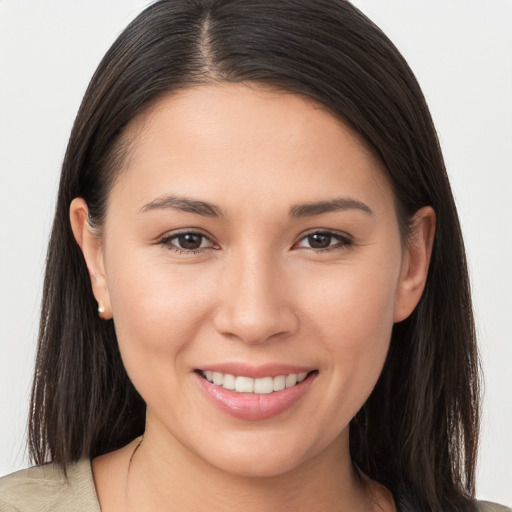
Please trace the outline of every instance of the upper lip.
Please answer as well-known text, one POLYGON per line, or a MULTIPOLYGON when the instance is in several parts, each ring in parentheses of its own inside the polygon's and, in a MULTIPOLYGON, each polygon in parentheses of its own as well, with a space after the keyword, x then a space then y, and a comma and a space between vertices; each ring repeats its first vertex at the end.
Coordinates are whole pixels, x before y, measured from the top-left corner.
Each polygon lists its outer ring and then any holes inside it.
POLYGON ((252 378, 273 377, 283 375, 296 374, 306 372, 308 373, 315 370, 315 368, 306 366, 275 363, 264 364, 256 366, 237 362, 225 362, 227 363, 209 364, 196 369, 200 371, 207 371, 218 372, 224 374, 229 374, 237 376, 244 376, 252 378))

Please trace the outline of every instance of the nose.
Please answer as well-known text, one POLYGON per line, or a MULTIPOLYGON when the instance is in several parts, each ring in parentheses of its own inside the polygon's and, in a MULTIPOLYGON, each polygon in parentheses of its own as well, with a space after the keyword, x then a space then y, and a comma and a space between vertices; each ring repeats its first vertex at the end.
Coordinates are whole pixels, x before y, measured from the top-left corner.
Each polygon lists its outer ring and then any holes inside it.
POLYGON ((276 263, 256 254, 233 258, 232 262, 225 267, 219 291, 219 298, 220 302, 215 312, 214 321, 214 326, 219 333, 242 341, 246 343, 255 344, 283 338, 292 334, 297 331, 299 322, 291 299, 288 295, 285 274, 276 263))

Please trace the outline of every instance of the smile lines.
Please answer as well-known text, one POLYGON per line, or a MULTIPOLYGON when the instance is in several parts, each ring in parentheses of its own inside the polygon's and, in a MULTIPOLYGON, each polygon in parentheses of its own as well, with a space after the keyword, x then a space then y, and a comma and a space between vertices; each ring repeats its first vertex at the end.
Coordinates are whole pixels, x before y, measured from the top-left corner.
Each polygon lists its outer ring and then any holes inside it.
POLYGON ((279 391, 292 387, 301 382, 307 377, 308 372, 304 372, 293 374, 275 376, 275 377, 252 378, 244 376, 237 376, 230 374, 224 374, 219 372, 207 371, 201 371, 201 375, 212 384, 240 393, 268 394, 279 391))

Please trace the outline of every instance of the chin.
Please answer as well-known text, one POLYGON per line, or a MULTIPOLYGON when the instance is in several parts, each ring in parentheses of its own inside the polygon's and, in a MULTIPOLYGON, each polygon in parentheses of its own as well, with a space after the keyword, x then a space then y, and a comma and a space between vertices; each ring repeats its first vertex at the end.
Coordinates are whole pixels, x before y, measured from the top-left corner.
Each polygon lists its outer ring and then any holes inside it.
MULTIPOLYGON (((208 464, 221 471, 236 476, 258 478, 274 477, 290 473, 299 467, 303 468, 315 459, 315 457, 326 449, 334 448, 333 443, 329 443, 324 439, 320 446, 315 439, 307 439, 307 436, 294 437, 290 432, 272 433, 257 432, 253 431, 242 436, 235 436, 238 440, 230 439, 224 443, 218 438, 214 445, 205 441, 204 450, 194 452, 208 464)), ((332 452, 338 452, 335 448, 332 452)))
POLYGON ((222 472, 245 478, 266 478, 279 476, 293 471, 297 466, 303 462, 296 454, 285 454, 269 453, 262 449, 259 454, 245 454, 245 456, 226 457, 220 460, 211 461, 209 462, 222 472))

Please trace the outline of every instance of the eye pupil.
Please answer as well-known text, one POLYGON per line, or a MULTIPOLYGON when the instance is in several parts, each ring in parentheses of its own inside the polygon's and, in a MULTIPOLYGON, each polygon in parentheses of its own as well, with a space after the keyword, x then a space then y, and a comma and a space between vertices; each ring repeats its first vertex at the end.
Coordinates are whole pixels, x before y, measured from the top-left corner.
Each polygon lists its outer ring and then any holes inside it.
POLYGON ((200 249, 202 240, 202 235, 192 233, 189 233, 178 236, 178 242, 181 248, 186 249, 194 250, 195 249, 200 249))
POLYGON ((308 242, 311 247, 317 249, 321 249, 329 247, 332 239, 332 235, 325 233, 315 233, 308 236, 308 242))

